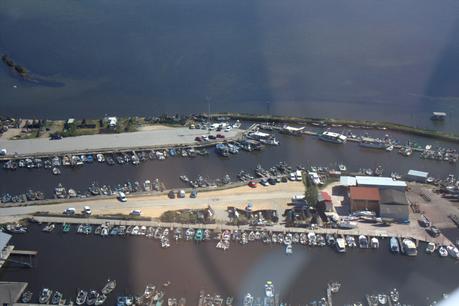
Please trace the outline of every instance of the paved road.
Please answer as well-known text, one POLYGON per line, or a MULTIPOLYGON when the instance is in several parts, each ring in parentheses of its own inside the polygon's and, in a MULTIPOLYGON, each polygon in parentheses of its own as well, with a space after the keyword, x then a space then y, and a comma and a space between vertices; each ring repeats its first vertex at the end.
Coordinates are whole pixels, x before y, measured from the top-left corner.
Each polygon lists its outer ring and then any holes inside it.
MULTIPOLYGON (((196 143, 194 139, 198 136, 207 134, 205 130, 197 130, 181 127, 179 128, 165 128, 128 133, 88 135, 75 137, 69 137, 59 140, 50 140, 46 138, 42 138, 22 140, 12 140, 0 139, 0 148, 6 149, 9 155, 34 155, 58 153, 87 152, 107 151, 120 149, 141 148, 168 146, 179 144, 192 144, 196 143)), ((241 134, 242 130, 238 129, 234 129, 228 132, 219 132, 227 138, 234 138, 241 134)), ((213 136, 218 132, 212 132, 213 136)))

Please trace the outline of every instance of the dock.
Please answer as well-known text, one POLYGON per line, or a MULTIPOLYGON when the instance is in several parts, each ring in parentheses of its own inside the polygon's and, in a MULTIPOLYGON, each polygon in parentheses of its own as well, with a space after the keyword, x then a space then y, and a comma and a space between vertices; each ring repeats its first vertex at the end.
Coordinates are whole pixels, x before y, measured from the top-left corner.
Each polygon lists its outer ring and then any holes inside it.
POLYGON ((27 282, 0 282, 0 303, 3 305, 12 305, 18 301, 28 284, 27 282))
POLYGON ((21 255, 32 256, 36 256, 38 253, 38 251, 23 250, 19 250, 13 249, 10 254, 13 255, 21 255))

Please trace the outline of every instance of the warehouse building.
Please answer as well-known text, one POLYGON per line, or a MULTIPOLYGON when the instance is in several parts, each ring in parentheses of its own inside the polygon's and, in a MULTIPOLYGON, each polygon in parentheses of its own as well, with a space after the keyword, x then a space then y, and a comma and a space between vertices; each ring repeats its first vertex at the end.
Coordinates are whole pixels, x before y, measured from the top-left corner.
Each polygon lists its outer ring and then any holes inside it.
POLYGON ((386 189, 394 189, 402 191, 406 191, 407 185, 405 181, 403 181, 395 180, 390 177, 385 177, 365 176, 356 176, 356 185, 359 187, 375 187, 381 189, 379 190, 386 189))
POLYGON ((380 200, 379 204, 380 216, 381 218, 392 219, 398 222, 406 222, 409 218, 409 207, 405 192, 393 189, 385 189, 380 191, 380 200))
POLYGON ((349 195, 349 199, 350 207, 351 212, 357 211, 361 211, 366 210, 373 211, 377 214, 379 214, 379 209, 380 193, 378 188, 372 187, 350 187, 349 195))

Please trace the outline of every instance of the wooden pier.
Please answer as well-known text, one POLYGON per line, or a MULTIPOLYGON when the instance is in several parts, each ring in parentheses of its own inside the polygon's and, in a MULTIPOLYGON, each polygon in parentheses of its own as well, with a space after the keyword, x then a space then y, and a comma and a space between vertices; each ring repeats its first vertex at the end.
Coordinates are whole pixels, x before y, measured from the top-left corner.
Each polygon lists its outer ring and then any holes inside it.
POLYGON ((22 250, 14 250, 16 249, 12 250, 10 254, 13 255, 21 255, 36 256, 38 253, 38 251, 22 250))

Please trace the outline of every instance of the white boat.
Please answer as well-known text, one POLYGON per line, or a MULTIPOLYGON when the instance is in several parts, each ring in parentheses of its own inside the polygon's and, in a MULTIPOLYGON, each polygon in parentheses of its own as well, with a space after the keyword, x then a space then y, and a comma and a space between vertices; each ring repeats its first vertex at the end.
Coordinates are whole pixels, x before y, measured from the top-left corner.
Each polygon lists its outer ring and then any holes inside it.
POLYGON ((459 259, 459 252, 458 248, 452 245, 448 245, 450 246, 447 246, 447 250, 450 256, 456 259, 459 259))
POLYGON ((364 235, 360 235, 358 240, 359 242, 359 247, 362 248, 367 248, 369 247, 368 242, 368 238, 364 235))
POLYGON ((390 145, 386 147, 386 151, 390 152, 393 151, 394 147, 393 145, 390 145))
POLYGON ((347 171, 347 167, 343 164, 340 164, 338 165, 339 171, 343 172, 347 171))
POLYGON ((316 236, 314 232, 310 232, 307 234, 309 245, 315 246, 317 243, 316 236))
POLYGON ((390 242, 390 250, 394 253, 398 253, 400 252, 400 248, 398 240, 396 237, 391 237, 390 242))
POLYGON ((387 302, 387 296, 384 294, 378 294, 378 301, 381 305, 385 305, 387 302))
POLYGON ((356 242, 354 237, 352 236, 346 236, 346 240, 347 246, 351 248, 356 247, 356 242))
POLYGON ((333 143, 340 144, 344 143, 347 141, 347 137, 341 134, 329 131, 326 131, 319 135, 319 139, 324 141, 333 143))
POLYGON ((357 222, 345 220, 341 220, 343 221, 338 222, 337 225, 339 228, 348 229, 352 229, 357 227, 357 222))
POLYGON ((446 248, 444 246, 440 246, 438 249, 439 254, 441 257, 445 257, 448 256, 448 252, 446 248))
POLYGON ((267 281, 265 285, 265 293, 266 297, 273 297, 274 295, 274 287, 272 281, 267 281))
POLYGON ((345 246, 346 244, 344 239, 340 237, 341 238, 337 238, 336 241, 335 245, 338 252, 342 253, 346 252, 346 246, 345 246))
POLYGON ((402 242, 405 255, 410 256, 416 256, 417 254, 417 249, 415 244, 412 240, 408 239, 403 239, 403 241, 402 242))
POLYGON ((253 296, 249 293, 247 293, 247 294, 244 298, 243 302, 243 306, 252 306, 254 300, 253 296))
POLYGON ((431 254, 436 250, 436 246, 435 243, 431 242, 429 242, 426 248, 426 253, 431 254))
POLYGON ((286 247, 285 251, 287 255, 288 255, 292 254, 293 250, 292 251, 292 246, 291 244, 287 244, 286 247))
POLYGON ((370 244, 371 248, 379 248, 379 241, 376 237, 372 237, 370 241, 370 244))

